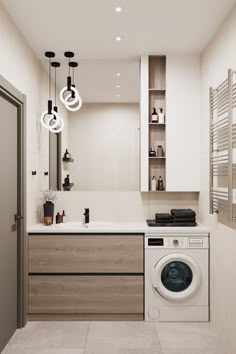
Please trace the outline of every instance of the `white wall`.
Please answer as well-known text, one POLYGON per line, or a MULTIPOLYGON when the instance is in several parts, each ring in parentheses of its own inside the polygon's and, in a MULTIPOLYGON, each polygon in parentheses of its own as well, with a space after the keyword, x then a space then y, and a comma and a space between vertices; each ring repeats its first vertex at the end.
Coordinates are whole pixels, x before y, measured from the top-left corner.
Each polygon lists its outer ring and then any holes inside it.
MULTIPOLYGON (((20 91, 27 96, 27 143, 27 206, 28 226, 41 220, 42 208, 42 203, 39 198, 41 190, 48 187, 48 177, 44 176, 44 171, 48 171, 48 133, 39 123, 40 112, 46 108, 48 89, 48 83, 47 76, 39 61, 0 3, 0 46, 2 54, 0 58, 0 74, 20 91), (31 171, 37 170, 37 176, 32 176, 31 171)), ((165 195, 156 193, 124 192, 64 192, 58 193, 58 198, 56 204, 56 210, 66 209, 69 219, 82 220, 82 212, 84 207, 90 207, 92 211, 92 219, 99 220, 144 220, 148 218, 154 218, 155 212, 168 211, 172 207, 193 207, 197 212, 198 195, 193 193, 169 193, 165 195)), ((63 152, 67 146, 70 148, 68 137, 68 121, 63 133, 62 146, 63 152)), ((67 119, 67 113, 60 104, 59 109, 65 120, 67 119)), ((133 131, 131 134, 133 140, 137 132, 133 131)), ((139 148, 137 145, 136 153, 138 154, 139 148)), ((137 181, 130 183, 135 186, 137 181)), ((122 121, 126 118, 122 116, 122 121)), ((133 169, 136 169, 133 164, 133 169)))
MULTIPOLYGON (((48 171, 48 155, 49 141, 48 132, 41 126, 39 121, 40 113, 47 108, 48 90, 48 86, 47 75, 40 62, 9 16, 0 3, 0 46, 1 50, 0 63, 0 74, 21 92, 26 95, 27 99, 26 112, 27 119, 26 123, 27 127, 26 145, 27 155, 27 211, 28 223, 35 223, 38 219, 38 209, 42 202, 39 199, 40 190, 48 188, 48 176, 44 176, 44 171, 48 171), (32 170, 37 170, 37 176, 32 176, 32 170)), ((59 105, 59 110, 66 119, 66 112, 62 111, 62 107, 59 105)))
POLYGON ((202 95, 201 106, 202 110, 201 115, 202 119, 201 140, 201 188, 199 208, 201 221, 206 224, 210 225, 211 229, 211 320, 218 328, 228 344, 232 353, 236 353, 235 321, 236 315, 236 307, 235 303, 236 295, 236 286, 235 282, 236 276, 235 258, 236 242, 236 231, 217 222, 217 216, 209 216, 209 130, 209 87, 218 85, 226 78, 227 74, 228 68, 236 69, 236 47, 235 43, 236 33, 236 8, 235 6, 202 54, 201 61, 201 72, 202 84, 201 91, 202 95))
POLYGON ((70 166, 70 174, 75 185, 72 190, 89 191, 139 191, 139 104, 105 104, 101 103, 99 104, 84 104, 81 110, 70 114, 69 119, 69 132, 70 152, 75 161, 70 166))

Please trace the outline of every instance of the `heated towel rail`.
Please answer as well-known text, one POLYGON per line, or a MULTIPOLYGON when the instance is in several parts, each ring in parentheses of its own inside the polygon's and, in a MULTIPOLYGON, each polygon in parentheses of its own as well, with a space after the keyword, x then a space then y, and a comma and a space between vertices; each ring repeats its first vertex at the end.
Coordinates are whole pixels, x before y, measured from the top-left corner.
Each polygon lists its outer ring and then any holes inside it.
POLYGON ((236 118, 236 82, 234 83, 236 72, 229 68, 227 79, 222 82, 217 88, 210 88, 210 213, 223 213, 227 215, 229 221, 235 220, 235 198, 234 194, 236 186, 235 184, 236 174, 236 118))

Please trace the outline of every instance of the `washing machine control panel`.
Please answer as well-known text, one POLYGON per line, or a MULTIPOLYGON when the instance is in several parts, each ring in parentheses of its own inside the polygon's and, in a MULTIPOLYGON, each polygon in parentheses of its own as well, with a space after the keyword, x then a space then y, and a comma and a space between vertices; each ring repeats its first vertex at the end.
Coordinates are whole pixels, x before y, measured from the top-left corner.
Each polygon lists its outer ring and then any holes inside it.
POLYGON ((191 235, 182 237, 176 236, 170 235, 172 236, 164 236, 162 237, 158 235, 158 237, 146 235, 145 240, 145 248, 161 249, 162 248, 182 249, 191 248, 208 248, 208 237, 206 236, 197 236, 191 235))

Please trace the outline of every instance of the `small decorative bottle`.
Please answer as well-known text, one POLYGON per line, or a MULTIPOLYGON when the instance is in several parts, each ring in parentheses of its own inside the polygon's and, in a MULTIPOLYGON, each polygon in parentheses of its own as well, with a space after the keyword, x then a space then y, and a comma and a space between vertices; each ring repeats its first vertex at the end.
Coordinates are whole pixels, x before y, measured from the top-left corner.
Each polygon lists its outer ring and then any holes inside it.
POLYGON ((67 148, 64 155, 64 159, 68 159, 67 160, 71 158, 71 156, 69 152, 68 153, 68 149, 67 148))
POLYGON ((157 151, 156 156, 159 157, 164 157, 164 151, 162 145, 158 145, 157 147, 157 151))
POLYGON ((153 107, 152 118, 151 116, 152 120, 152 123, 158 123, 158 114, 155 107, 154 109, 153 107))
POLYGON ((152 157, 156 157, 156 152, 152 147, 149 152, 149 156, 152 157))
POLYGON ((164 184, 163 180, 161 176, 159 176, 157 186, 157 190, 159 191, 163 191, 164 189, 164 184))
POLYGON ((157 187, 157 183, 156 178, 157 177, 153 176, 151 182, 151 191, 156 191, 157 187))
POLYGON ((165 117, 163 111, 162 107, 161 109, 160 107, 160 111, 158 115, 159 119, 159 124, 164 124, 165 122, 165 117))
POLYGON ((63 210, 62 217, 62 222, 66 222, 66 217, 65 210, 63 210))

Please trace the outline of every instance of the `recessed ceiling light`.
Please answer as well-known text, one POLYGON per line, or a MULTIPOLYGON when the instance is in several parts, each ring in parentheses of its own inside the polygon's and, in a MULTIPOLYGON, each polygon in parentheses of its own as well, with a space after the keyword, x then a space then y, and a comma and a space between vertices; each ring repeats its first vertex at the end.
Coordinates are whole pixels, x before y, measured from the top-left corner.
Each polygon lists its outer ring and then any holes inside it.
POLYGON ((116 76, 120 77, 118 76, 122 75, 118 72, 116 74, 116 76))
POLYGON ((116 38, 116 41, 121 41, 122 40, 121 36, 116 36, 115 40, 116 38))
POLYGON ((115 11, 118 13, 122 12, 123 9, 119 6, 116 6, 115 11))
POLYGON ((120 88, 120 85, 117 85, 116 88, 120 88))

